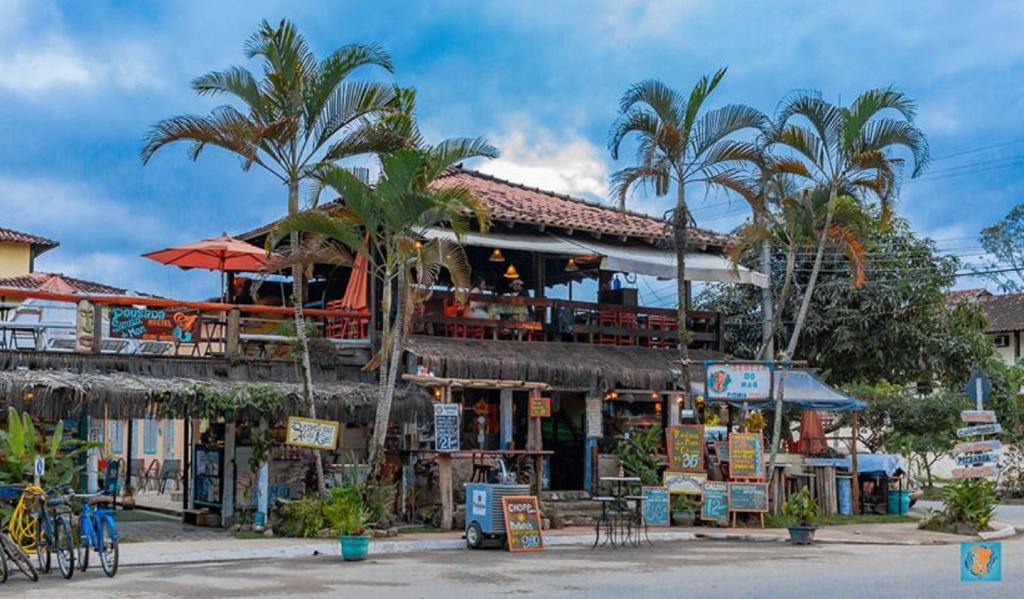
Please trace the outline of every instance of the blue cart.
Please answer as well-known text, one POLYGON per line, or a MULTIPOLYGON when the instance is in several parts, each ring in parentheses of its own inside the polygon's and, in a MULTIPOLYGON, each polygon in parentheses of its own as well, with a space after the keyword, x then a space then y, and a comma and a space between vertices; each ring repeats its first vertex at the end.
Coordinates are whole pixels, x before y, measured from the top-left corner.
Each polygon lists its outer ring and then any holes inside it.
POLYGON ((502 497, 511 496, 526 496, 531 494, 529 485, 517 484, 469 483, 465 485, 466 497, 466 522, 465 537, 468 548, 477 549, 481 547, 486 539, 500 539, 503 545, 506 535, 502 497))

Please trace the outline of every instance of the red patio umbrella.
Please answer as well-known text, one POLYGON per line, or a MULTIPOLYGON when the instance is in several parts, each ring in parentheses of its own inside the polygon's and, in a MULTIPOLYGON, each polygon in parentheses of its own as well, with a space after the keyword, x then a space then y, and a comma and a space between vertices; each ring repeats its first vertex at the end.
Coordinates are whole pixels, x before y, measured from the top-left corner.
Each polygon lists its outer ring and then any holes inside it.
POLYGON ((802 415, 800 429, 800 439, 799 444, 801 452, 807 455, 818 455, 825 451, 827 445, 821 416, 817 411, 809 410, 805 410, 802 415))
POLYGON ((224 234, 217 237, 179 246, 175 246, 143 254, 143 257, 168 265, 178 266, 183 269, 199 268, 227 272, 257 272, 263 270, 267 263, 268 258, 264 249, 224 234))

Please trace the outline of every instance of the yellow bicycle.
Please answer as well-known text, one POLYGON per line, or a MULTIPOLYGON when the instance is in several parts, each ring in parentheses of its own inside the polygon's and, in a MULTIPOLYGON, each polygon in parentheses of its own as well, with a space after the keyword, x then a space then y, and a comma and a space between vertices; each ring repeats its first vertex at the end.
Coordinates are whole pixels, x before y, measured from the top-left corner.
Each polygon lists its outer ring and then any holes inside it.
POLYGON ((70 525, 71 511, 63 497, 49 497, 42 488, 31 484, 26 486, 13 513, 8 529, 11 538, 21 546, 27 554, 34 554, 38 562, 38 569, 45 573, 50 573, 54 554, 56 554, 58 568, 64 579, 70 579, 74 572, 75 544, 70 525))

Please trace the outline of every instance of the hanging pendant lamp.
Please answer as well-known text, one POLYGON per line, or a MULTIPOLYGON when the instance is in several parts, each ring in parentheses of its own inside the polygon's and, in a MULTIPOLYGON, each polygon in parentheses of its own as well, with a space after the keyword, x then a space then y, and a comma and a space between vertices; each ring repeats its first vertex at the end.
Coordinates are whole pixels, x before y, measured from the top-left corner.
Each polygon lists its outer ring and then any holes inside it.
POLYGON ((489 262, 505 262, 505 258, 502 254, 500 248, 494 248, 489 258, 489 262))
POLYGON ((564 267, 564 272, 578 272, 579 268, 576 263, 574 257, 569 257, 566 264, 564 267))
POLYGON ((505 272, 503 276, 508 279, 519 279, 519 274, 516 270, 514 265, 510 264, 508 268, 505 272))

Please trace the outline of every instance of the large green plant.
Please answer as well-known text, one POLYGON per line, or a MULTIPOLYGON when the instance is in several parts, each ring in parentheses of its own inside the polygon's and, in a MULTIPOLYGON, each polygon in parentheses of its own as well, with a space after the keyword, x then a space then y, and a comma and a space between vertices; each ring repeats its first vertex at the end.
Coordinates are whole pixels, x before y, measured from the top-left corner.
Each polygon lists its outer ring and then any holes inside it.
POLYGON ((646 430, 618 437, 615 448, 615 452, 626 475, 640 478, 643 485, 655 485, 659 483, 658 475, 659 457, 663 436, 662 427, 654 426, 646 430))
POLYGON ((77 459, 79 455, 93 445, 79 441, 66 442, 63 433, 63 421, 58 421, 49 439, 42 434, 28 413, 8 407, 6 429, 0 429, 0 483, 21 484, 32 481, 35 461, 38 455, 45 459, 45 473, 41 480, 44 487, 67 487, 81 470, 77 459))
POLYGON ((798 524, 805 527, 813 525, 817 518, 818 512, 818 507, 810 493, 809 488, 805 487, 800 492, 792 494, 782 508, 783 515, 794 520, 798 524))
POLYGON ((942 510, 931 515, 924 525, 926 528, 947 529, 957 531, 987 531, 997 506, 997 498, 994 485, 991 481, 976 479, 965 479, 946 486, 943 490, 943 498, 944 506, 942 510))

